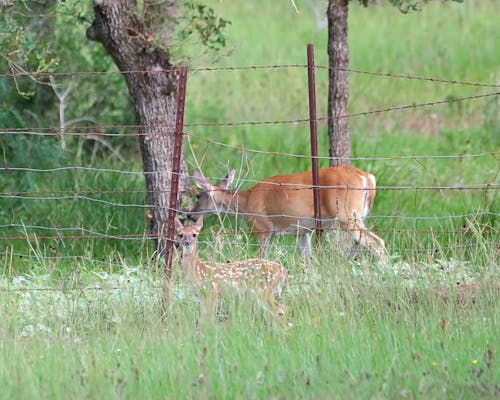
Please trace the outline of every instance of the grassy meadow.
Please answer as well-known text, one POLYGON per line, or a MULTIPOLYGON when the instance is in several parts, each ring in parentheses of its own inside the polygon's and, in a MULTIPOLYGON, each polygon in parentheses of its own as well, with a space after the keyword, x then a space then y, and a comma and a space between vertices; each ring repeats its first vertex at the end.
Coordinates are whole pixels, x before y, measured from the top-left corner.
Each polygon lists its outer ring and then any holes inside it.
MULTIPOLYGON (((280 301, 287 306, 286 320, 275 321, 246 298, 223 297, 215 324, 199 315, 199 299, 184 279, 176 256, 169 312, 166 321, 161 321, 162 269, 152 261, 152 250, 147 240, 146 197, 138 152, 130 152, 130 160, 61 157, 55 165, 40 159, 43 169, 77 165, 105 170, 65 169, 48 172, 8 171, 4 176, 15 183, 12 196, 1 197, 0 332, 0 399, 50 398, 307 399, 420 398, 491 399, 500 397, 500 249, 498 189, 463 189, 471 185, 500 184, 500 128, 498 96, 489 97, 350 118, 354 165, 376 174, 379 190, 367 225, 385 240, 391 261, 382 265, 362 251, 354 261, 347 258, 350 244, 344 234, 328 231, 322 251, 307 266, 301 261, 292 237, 274 240, 269 258, 282 261, 291 275, 280 301), (457 189, 416 189, 437 186, 457 189), (127 174, 110 170, 133 171, 127 174)), ((185 147, 190 170, 199 169, 215 181, 237 168, 237 186, 248 187, 255 181, 274 174, 304 171, 310 167, 308 123, 204 126, 199 123, 303 120, 308 114, 306 70, 298 67, 268 69, 191 72, 188 79, 185 147)), ((350 61, 351 69, 499 85, 500 1, 467 1, 463 4, 431 2, 421 13, 403 15, 391 6, 363 8, 353 2, 350 11, 350 61)), ((213 1, 209 4, 232 23, 228 31, 228 49, 216 60, 175 54, 192 67, 271 65, 305 65, 307 42, 315 43, 316 65, 327 66, 326 30, 318 30, 315 17, 304 1, 297 0, 298 15, 289 1, 213 1)), ((498 92, 498 88, 366 75, 350 73, 350 114, 498 92)), ((243 221, 206 219, 201 258, 220 261, 254 256, 255 242, 243 221)), ((326 116, 327 71, 317 68, 318 116, 326 116)), ((326 122, 319 122, 320 156, 327 156, 326 122)), ((33 139, 33 149, 43 149, 45 137, 33 139)))

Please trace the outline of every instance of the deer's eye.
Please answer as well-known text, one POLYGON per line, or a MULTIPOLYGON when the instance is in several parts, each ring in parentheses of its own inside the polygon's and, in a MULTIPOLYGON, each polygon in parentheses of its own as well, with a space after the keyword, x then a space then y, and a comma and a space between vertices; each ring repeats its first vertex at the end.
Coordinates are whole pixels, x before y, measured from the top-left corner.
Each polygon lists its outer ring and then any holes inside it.
POLYGON ((185 236, 181 233, 179 234, 178 235, 180 239, 181 239, 185 236))
POLYGON ((195 234, 194 232, 192 235, 193 238, 196 238, 197 236, 196 232, 195 234))

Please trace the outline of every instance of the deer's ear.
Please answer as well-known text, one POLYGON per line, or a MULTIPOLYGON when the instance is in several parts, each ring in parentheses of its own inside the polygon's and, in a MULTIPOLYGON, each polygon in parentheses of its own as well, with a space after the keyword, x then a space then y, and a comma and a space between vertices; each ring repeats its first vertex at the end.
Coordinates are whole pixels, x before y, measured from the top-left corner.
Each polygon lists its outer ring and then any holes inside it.
POLYGON ((183 225, 177 217, 176 217, 174 221, 175 221, 175 228, 177 232, 181 231, 184 227, 183 225))
POLYGON ((205 191, 209 191, 212 189, 212 185, 210 183, 199 171, 195 171, 193 174, 195 181, 196 186, 201 189, 205 191))
POLYGON ((220 185, 220 188, 224 190, 227 190, 230 185, 233 181, 235 176, 236 171, 234 168, 233 170, 229 172, 227 176, 225 177, 223 181, 220 185))
POLYGON ((200 231, 203 226, 203 215, 200 215, 195 224, 195 227, 200 231))

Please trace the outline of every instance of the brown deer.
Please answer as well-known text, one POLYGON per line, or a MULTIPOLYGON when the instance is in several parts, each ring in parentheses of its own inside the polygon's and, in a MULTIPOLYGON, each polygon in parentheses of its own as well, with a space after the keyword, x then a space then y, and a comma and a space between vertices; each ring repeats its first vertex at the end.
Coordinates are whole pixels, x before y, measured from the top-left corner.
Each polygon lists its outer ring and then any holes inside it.
POLYGON ((198 236, 203 225, 203 216, 200 216, 194 226, 185 226, 175 217, 175 225, 178 241, 182 248, 182 263, 187 279, 193 283, 199 290, 205 294, 206 308, 210 315, 214 318, 217 299, 222 289, 226 287, 242 290, 251 290, 256 293, 273 316, 284 316, 285 309, 275 298, 276 293, 280 294, 282 287, 288 276, 287 270, 279 263, 259 258, 225 263, 216 263, 201 261, 198 257, 198 236))
MULTIPOLYGON (((311 233, 315 226, 312 184, 312 175, 311 171, 289 175, 278 175, 265 179, 249 189, 238 191, 227 189, 234 178, 235 170, 232 170, 219 186, 213 186, 200 172, 195 172, 196 185, 203 190, 198 196, 198 200, 190 213, 233 213, 248 220, 256 237, 262 251, 266 252, 271 238, 278 234, 297 234, 299 247, 303 256, 308 259, 311 255, 311 233)), ((343 165, 319 169, 320 197, 320 205, 322 225, 325 229, 333 228, 338 221, 342 230, 351 231, 355 242, 351 255, 359 244, 369 249, 382 261, 385 261, 385 245, 382 239, 367 229, 363 221, 371 209, 374 201, 376 189, 376 181, 373 175, 351 166, 343 165)))

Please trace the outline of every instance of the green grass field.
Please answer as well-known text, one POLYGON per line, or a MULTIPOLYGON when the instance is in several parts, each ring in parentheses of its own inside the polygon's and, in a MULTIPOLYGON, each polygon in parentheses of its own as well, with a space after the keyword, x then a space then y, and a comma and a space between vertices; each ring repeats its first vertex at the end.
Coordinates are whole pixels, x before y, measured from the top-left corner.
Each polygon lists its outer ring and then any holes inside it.
MULTIPOLYGON (((499 185, 500 143, 498 96, 351 118, 354 165, 375 174, 380 188, 368 225, 386 241, 391 262, 380 265, 364 252, 355 260, 347 259, 346 237, 328 232, 323 251, 307 266, 300 260, 291 238, 277 238, 269 256, 283 262, 291 274, 281 299, 288 309, 285 321, 274 321, 247 298, 223 297, 215 324, 199 316, 199 300, 182 275, 176 257, 168 318, 161 322, 162 268, 151 261, 153 252, 147 241, 144 183, 141 175, 76 170, 47 173, 6 172, 1 191, 32 192, 33 196, 1 198, 2 225, 0 231, 3 246, 0 279, 0 399, 48 398, 53 399, 115 398, 244 399, 428 399, 492 399, 500 397, 500 250, 498 190, 383 190, 388 187, 499 185), (93 200, 72 198, 77 189, 93 200), (419 158, 413 156, 459 156, 464 158, 419 158), (120 238, 95 238, 95 232, 120 238), (52 230, 79 226, 85 230, 52 230), (129 193, 98 193, 117 190, 129 193)), ((362 8, 352 2, 350 21, 351 69, 498 84, 500 59, 498 49, 500 1, 478 1, 427 5, 422 13, 403 15, 391 7, 362 8)), ((295 120, 308 117, 306 70, 299 68, 277 68, 260 70, 192 72, 188 82, 186 123, 295 120)), ((308 123, 285 124, 188 127, 186 149, 191 171, 199 165, 207 177, 221 178, 234 167, 241 187, 275 173, 298 172, 309 168, 310 160, 280 154, 309 155, 308 123), (274 154, 254 153, 249 148, 274 154)), ((326 65, 326 30, 317 32, 315 18, 304 2, 296 1, 301 13, 296 14, 289 1, 214 2, 210 5, 231 22, 228 55, 218 60, 191 59, 190 66, 231 66, 305 64, 307 42, 315 43, 316 65, 326 65)), ((495 88, 350 74, 350 113, 360 112, 497 92, 495 88)), ((206 221, 202 258, 221 261, 255 255, 255 237, 247 235, 246 224, 227 218, 223 228, 214 217, 206 221)), ((79 165, 110 169, 141 171, 139 156, 125 164, 115 159, 98 159, 94 163, 66 158, 41 161, 39 168, 79 165)), ((327 85, 326 69, 317 69, 318 115, 325 116, 327 85)), ((320 156, 327 155, 326 125, 319 123, 320 156)), ((42 137, 32 146, 45 146, 42 137)))

